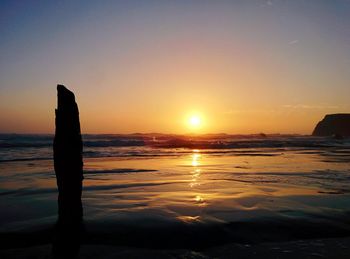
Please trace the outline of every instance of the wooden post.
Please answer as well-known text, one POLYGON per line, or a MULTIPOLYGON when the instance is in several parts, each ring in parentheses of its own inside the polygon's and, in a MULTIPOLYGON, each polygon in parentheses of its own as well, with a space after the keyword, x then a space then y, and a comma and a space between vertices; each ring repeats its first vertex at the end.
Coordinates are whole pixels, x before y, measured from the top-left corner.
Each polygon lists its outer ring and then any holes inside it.
POLYGON ((53 244, 53 251, 56 256, 63 257, 71 257, 79 252, 80 240, 80 234, 83 212, 81 199, 83 175, 82 142, 80 127, 78 107, 76 103, 74 94, 62 85, 57 85, 58 103, 56 111, 56 117, 55 121, 56 127, 53 149, 54 153, 54 166, 58 189, 58 220, 56 228, 56 233, 55 240, 53 244))

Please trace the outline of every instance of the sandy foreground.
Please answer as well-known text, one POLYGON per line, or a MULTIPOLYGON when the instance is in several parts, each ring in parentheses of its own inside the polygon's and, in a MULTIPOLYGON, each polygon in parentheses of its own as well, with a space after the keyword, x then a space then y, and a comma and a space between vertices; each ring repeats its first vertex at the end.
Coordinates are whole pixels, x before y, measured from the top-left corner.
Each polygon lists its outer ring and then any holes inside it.
MULTIPOLYGON (((198 251, 183 249, 171 249, 167 250, 159 249, 144 249, 138 248, 107 245, 82 245, 79 258, 171 258, 261 258, 296 258, 300 259, 305 258, 350 258, 350 237, 338 238, 303 240, 284 242, 276 242, 256 244, 230 244, 208 248, 198 251)), ((38 246, 22 248, 0 250, 0 258, 4 259, 11 258, 53 258, 51 251, 51 245, 38 246)))

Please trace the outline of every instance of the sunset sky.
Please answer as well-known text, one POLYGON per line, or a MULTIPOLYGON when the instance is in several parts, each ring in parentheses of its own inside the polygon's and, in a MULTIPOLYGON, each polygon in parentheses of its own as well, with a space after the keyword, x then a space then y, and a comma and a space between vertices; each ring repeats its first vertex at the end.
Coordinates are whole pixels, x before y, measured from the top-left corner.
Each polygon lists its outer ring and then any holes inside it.
POLYGON ((194 133, 293 133, 310 134, 315 124, 327 113, 350 112, 350 1, 308 1, 304 0, 236 1, 183 0, 129 1, 0 1, 0 132, 15 133, 54 133, 54 111, 56 104, 56 84, 64 84, 74 92, 79 106, 83 133, 131 133, 135 132, 194 133))

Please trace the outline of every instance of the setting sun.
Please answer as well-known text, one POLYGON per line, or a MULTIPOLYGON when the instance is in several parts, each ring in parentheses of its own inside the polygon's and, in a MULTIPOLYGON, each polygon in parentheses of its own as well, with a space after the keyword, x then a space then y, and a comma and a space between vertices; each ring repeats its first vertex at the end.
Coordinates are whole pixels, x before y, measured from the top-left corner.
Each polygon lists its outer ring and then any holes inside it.
POLYGON ((197 115, 194 115, 190 117, 188 122, 190 127, 195 128, 196 128, 200 127, 202 122, 201 118, 197 115))

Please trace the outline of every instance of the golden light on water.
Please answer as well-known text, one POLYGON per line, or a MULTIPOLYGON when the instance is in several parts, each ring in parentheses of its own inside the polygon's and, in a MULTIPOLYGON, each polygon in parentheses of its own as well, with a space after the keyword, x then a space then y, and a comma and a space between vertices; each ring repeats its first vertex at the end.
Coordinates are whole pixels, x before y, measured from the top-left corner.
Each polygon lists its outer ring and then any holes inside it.
POLYGON ((201 157, 201 155, 197 153, 193 153, 195 154, 192 154, 192 163, 191 161, 192 166, 196 167, 197 166, 199 165, 199 160, 201 157))
POLYGON ((185 215, 187 216, 178 216, 177 218, 182 221, 185 222, 191 223, 192 222, 200 221, 200 216, 189 216, 185 215))
MULTIPOLYGON (((191 164, 193 169, 191 173, 192 179, 189 185, 190 187, 195 189, 201 185, 200 177, 201 175, 201 170, 202 169, 198 168, 201 164, 200 165, 200 160, 202 156, 200 153, 200 150, 196 149, 194 149, 193 151, 192 149, 191 160, 191 164)), ((199 190, 196 190, 193 199, 196 204, 201 207, 206 206, 207 206, 207 203, 206 203, 204 198, 203 198, 202 194, 197 192, 199 190)))

